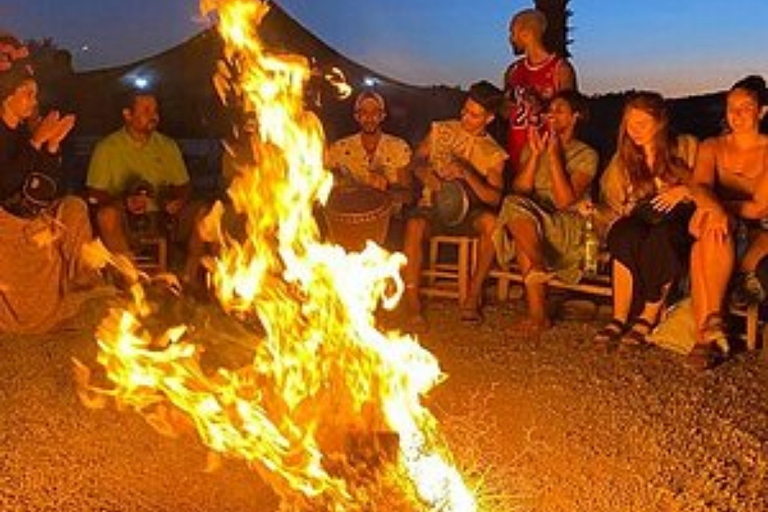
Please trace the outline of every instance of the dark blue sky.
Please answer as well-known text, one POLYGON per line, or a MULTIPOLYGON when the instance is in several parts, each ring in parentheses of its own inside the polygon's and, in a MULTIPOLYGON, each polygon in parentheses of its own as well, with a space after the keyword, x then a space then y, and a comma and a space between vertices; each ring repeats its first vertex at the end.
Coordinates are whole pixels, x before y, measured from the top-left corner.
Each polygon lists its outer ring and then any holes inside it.
MULTIPOLYGON (((591 93, 637 88, 656 89, 671 96, 720 90, 746 73, 768 74, 768 0, 571 0, 575 43, 571 47, 582 90, 591 93)), ((381 72, 404 81, 419 84, 465 85, 481 77, 498 82, 511 57, 507 41, 508 17, 518 9, 529 6, 530 2, 489 0, 281 0, 281 4, 301 22, 341 52, 381 72)), ((165 50, 203 29, 197 20, 198 0, 0 0, 0 27, 25 38, 52 37, 57 44, 72 51, 78 69, 89 69, 126 63, 165 50)))

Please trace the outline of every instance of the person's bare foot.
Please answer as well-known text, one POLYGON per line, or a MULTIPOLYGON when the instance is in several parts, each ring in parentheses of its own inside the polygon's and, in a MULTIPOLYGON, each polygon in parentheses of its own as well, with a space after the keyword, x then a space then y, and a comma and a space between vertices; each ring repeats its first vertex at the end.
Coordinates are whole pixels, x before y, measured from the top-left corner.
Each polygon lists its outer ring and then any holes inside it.
POLYGON ((551 319, 547 318, 541 318, 525 317, 515 321, 510 328, 511 332, 533 335, 538 335, 552 327, 551 319))
POLYGON ((479 297, 469 297, 460 305, 460 320, 465 323, 476 325, 482 324, 483 318, 480 307, 480 302, 479 297))

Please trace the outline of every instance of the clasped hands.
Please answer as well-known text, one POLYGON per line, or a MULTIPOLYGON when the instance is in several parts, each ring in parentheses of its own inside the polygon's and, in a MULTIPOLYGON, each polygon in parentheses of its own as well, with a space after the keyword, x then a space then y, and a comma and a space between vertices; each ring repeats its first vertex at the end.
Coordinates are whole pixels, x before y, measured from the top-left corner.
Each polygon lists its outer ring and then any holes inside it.
POLYGON ((47 150, 51 153, 57 153, 63 140, 74 126, 76 118, 74 114, 61 115, 58 110, 52 110, 48 114, 37 121, 32 128, 31 144, 38 150, 47 145, 47 150))
POLYGON ((546 151, 556 155, 559 151, 561 146, 558 134, 554 130, 547 126, 543 133, 539 127, 531 127, 528 131, 528 143, 532 154, 537 157, 541 155, 546 151))

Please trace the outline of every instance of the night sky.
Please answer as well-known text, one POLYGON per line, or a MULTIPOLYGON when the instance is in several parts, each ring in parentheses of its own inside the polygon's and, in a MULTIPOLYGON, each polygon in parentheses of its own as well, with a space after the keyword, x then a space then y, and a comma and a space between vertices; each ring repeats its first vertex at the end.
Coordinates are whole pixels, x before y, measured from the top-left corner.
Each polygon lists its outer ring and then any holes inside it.
MULTIPOLYGON (((588 93, 610 92, 632 88, 656 89, 672 97, 724 89, 746 73, 768 74, 768 0, 621 0, 572 0, 573 54, 581 88, 588 93)), ((283 0, 279 3, 302 23, 342 53, 382 73, 412 84, 466 85, 482 77, 500 83, 502 72, 512 57, 507 41, 507 25, 512 12, 532 4, 491 0, 283 0)), ((127 63, 160 52, 185 40, 204 28, 198 17, 197 0, 0 0, 0 27, 24 39, 49 37, 73 53, 76 69, 83 70, 127 63)))

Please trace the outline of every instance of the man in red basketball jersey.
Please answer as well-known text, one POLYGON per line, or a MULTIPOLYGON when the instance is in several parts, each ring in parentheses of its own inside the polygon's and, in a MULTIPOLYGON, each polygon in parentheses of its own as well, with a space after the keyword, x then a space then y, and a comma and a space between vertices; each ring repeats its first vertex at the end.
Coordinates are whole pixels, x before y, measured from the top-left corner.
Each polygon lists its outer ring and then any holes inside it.
POLYGON ((529 129, 544 127, 543 114, 550 99, 560 90, 577 88, 575 71, 569 60, 548 51, 543 42, 543 38, 547 25, 547 20, 543 13, 535 9, 526 9, 513 16, 509 28, 509 40, 515 55, 523 55, 510 65, 505 74, 505 91, 508 101, 507 112, 509 117, 508 150, 513 170, 518 171, 520 153, 527 140, 529 129))

